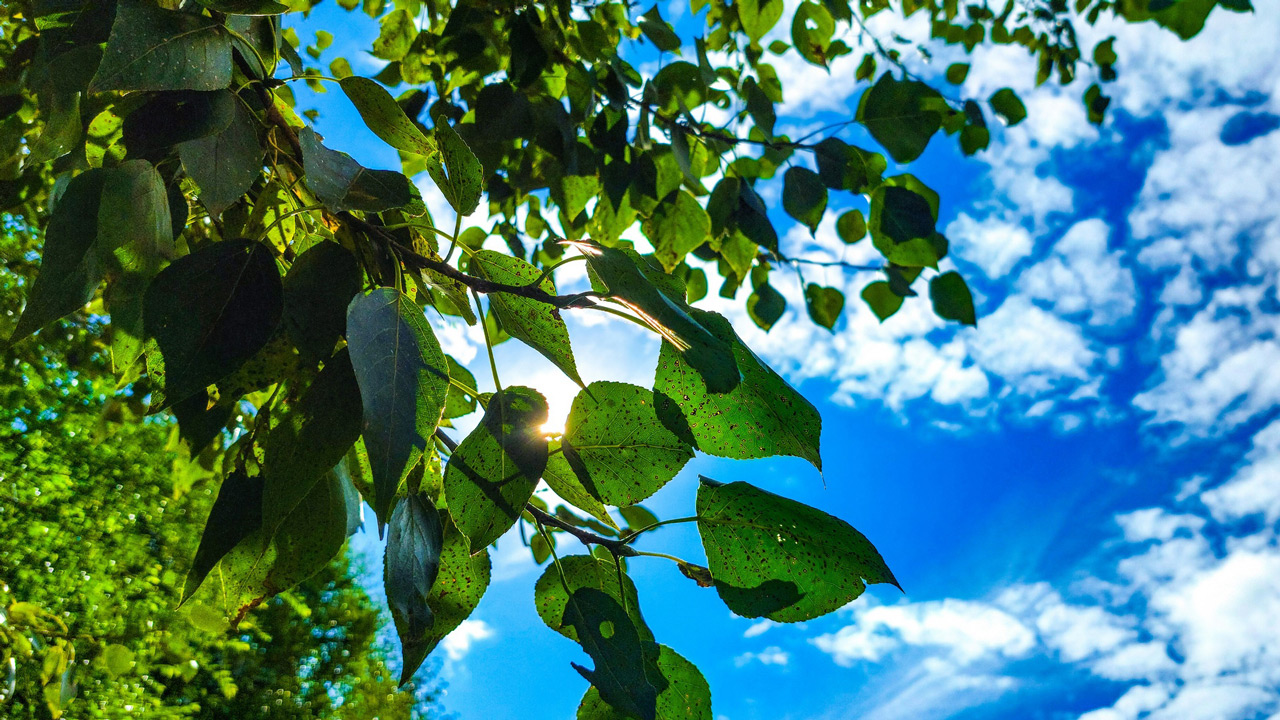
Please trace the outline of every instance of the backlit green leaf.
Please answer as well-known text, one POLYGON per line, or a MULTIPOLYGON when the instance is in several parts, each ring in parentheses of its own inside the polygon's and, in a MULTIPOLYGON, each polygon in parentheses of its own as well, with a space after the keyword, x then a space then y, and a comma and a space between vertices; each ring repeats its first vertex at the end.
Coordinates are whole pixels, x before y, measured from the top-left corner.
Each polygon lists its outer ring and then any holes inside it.
MULTIPOLYGON (((583 384, 578 372, 567 328, 559 310, 550 304, 511 293, 498 292, 488 295, 492 310, 506 332, 535 349, 559 368, 572 380, 579 385, 583 384)), ((471 258, 470 271, 480 277, 506 285, 523 286, 535 282, 543 274, 536 267, 518 258, 489 250, 480 250, 471 258)), ((550 295, 556 295, 554 280, 549 276, 538 286, 550 295)))
POLYGON ((704 477, 697 493, 697 523, 718 593, 733 612, 746 618, 765 617, 780 622, 802 622, 833 612, 862 594, 866 583, 898 583, 875 547, 864 536, 846 522, 815 509, 742 482, 722 484, 704 477))
POLYGON ((837 289, 810 283, 805 287, 805 298, 809 316, 815 323, 832 331, 843 310, 845 301, 843 293, 837 289))
POLYGON ((941 127, 942 116, 939 110, 943 101, 937 91, 924 83, 914 80, 896 80, 891 73, 885 73, 870 90, 863 94, 856 117, 899 164, 910 162, 921 156, 932 137, 941 127))
POLYGON ((366 125, 383 141, 402 152, 424 156, 439 163, 439 150, 434 140, 428 138, 406 114, 402 108, 382 85, 370 79, 354 75, 341 80, 340 86, 360 114, 366 125))
MULTIPOLYGON (((712 720, 711 692, 708 683, 696 666, 667 646, 661 644, 657 663, 659 670, 668 683, 668 687, 659 693, 657 700, 657 717, 661 720, 712 720)), ((602 699, 598 690, 593 686, 588 689, 578 709, 577 720, 630 720, 631 716, 612 707, 602 699)))
POLYGON ((483 190, 483 168, 473 152, 446 120, 442 117, 436 119, 434 138, 440 150, 443 166, 432 164, 427 167, 432 178, 458 214, 464 216, 470 215, 478 206, 483 190))
POLYGON ((523 387, 508 387, 492 395, 481 422, 460 444, 449 460, 444 477, 444 486, 450 515, 461 532, 468 537, 472 551, 479 551, 496 540, 517 521, 546 467, 549 446, 541 428, 547 419, 548 407, 545 399, 534 390, 523 387))
POLYGON ((701 245, 709 238, 711 227, 710 217, 694 196, 681 189, 670 195, 656 207, 653 214, 643 225, 643 231, 655 248, 655 255, 668 272, 674 270, 684 259, 687 254, 701 245))
POLYGON ((820 469, 819 440, 821 419, 816 409, 781 377, 757 358, 736 334, 727 320, 715 313, 691 309, 695 318, 731 347, 742 376, 742 383, 730 393, 709 394, 701 376, 665 341, 660 353, 655 383, 659 416, 667 427, 678 434, 690 432, 698 449, 713 455, 741 459, 788 455, 804 458, 820 469))
POLYGON ((618 382, 595 382, 575 396, 566 425, 562 447, 565 458, 588 493, 609 505, 626 506, 641 502, 669 482, 693 456, 692 447, 664 426, 656 414, 653 392, 649 389, 618 382))

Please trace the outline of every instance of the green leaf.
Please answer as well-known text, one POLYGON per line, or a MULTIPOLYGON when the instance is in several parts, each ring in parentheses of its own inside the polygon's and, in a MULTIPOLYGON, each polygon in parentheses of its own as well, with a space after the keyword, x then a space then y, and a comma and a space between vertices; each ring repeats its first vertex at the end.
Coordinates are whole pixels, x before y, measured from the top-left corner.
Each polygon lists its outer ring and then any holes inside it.
POLYGON ((651 526, 657 523, 658 519, 652 512, 640 505, 633 505, 619 508, 619 512, 623 517, 627 524, 628 531, 637 530, 651 526))
POLYGON ((595 175, 565 175, 561 181, 561 188, 564 198, 563 210, 570 220, 576 219, 583 211, 591 199, 595 198, 599 192, 600 186, 600 179, 595 175))
POLYGON ((819 175, 825 185, 831 189, 844 190, 855 193, 866 193, 880 183, 883 174, 887 167, 887 162, 882 155, 851 146, 836 138, 826 138, 813 149, 819 175))
POLYGON ((440 570, 444 538, 440 516, 430 498, 420 493, 411 493, 398 503, 390 519, 384 558, 384 585, 387 601, 402 647, 401 686, 411 678, 427 655, 426 638, 435 620, 428 598, 440 570))
POLYGON ((574 243, 588 258, 590 269, 613 296, 635 312, 642 321, 661 336, 682 357, 682 361, 699 373, 709 393, 725 393, 737 386, 741 378, 732 352, 726 342, 713 334, 688 312, 656 287, 631 257, 621 250, 588 243, 574 243))
POLYGON ((439 163, 439 149, 434 140, 428 138, 408 116, 386 89, 374 80, 354 75, 340 80, 340 87, 356 108, 367 126, 383 141, 402 152, 424 156, 431 162, 439 163))
POLYGON ((427 446, 442 416, 448 389, 447 361, 420 308, 404 294, 392 288, 380 288, 352 300, 347 313, 347 334, 351 360, 360 390, 364 412, 363 436, 370 461, 375 493, 372 505, 381 527, 385 523, 401 480, 427 446))
POLYGON ((959 273, 952 271, 937 276, 932 279, 929 286, 930 296, 935 313, 941 318, 957 321, 966 325, 976 326, 976 317, 971 293, 964 279, 959 273))
POLYGON ((1111 98, 1101 92, 1099 84, 1093 83, 1086 91, 1083 98, 1086 109, 1089 122, 1096 125, 1100 125, 1105 119, 1105 113, 1111 102, 1111 98))
POLYGON ((545 399, 534 390, 519 386, 505 388, 492 395, 481 423, 463 440, 450 458, 444 477, 444 486, 450 515, 461 532, 467 537, 474 552, 492 543, 517 521, 546 467, 549 446, 541 428, 547 419, 548 407, 545 399))
MULTIPOLYGON (((488 296, 492 310, 505 331, 536 350, 559 368, 579 386, 583 385, 576 364, 567 328, 557 308, 549 304, 510 293, 496 292, 488 296)), ((538 280, 542 273, 534 266, 518 258, 491 250, 480 250, 471 259, 469 269, 473 274, 491 281, 508 285, 523 286, 538 280)), ((549 274, 538 287, 552 296, 558 293, 553 280, 549 274)))
POLYGON ((442 116, 436 118, 434 134, 443 159, 443 166, 429 163, 428 170, 432 178, 456 212, 462 216, 469 216, 478 206, 483 190, 483 169, 479 161, 466 143, 442 116))
MULTIPOLYGON (((444 418, 451 419, 468 415, 475 411, 477 404, 475 398, 459 389, 450 383, 447 396, 444 414, 444 418)), ((450 379, 474 390, 477 386, 475 377, 468 369, 459 363, 451 356, 446 355, 450 379)))
POLYGON ((101 659, 103 666, 112 678, 117 678, 130 672, 133 668, 135 661, 135 653, 124 645, 113 643, 103 648, 101 659))
POLYGON ((198 0, 200 4, 215 11, 233 15, 256 16, 279 15, 290 11, 289 6, 269 0, 198 0))
POLYGON ((1002 88, 994 93, 988 101, 996 114, 1001 117, 1006 126, 1015 126, 1024 120, 1027 115, 1026 107, 1016 93, 1011 88, 1002 88))
POLYGON ((783 0, 742 0, 736 4, 738 12, 738 17, 744 31, 753 42, 759 40, 765 36, 781 18, 785 8, 783 0))
POLYGON ((348 352, 345 348, 328 361, 307 390, 271 428, 264 441, 262 526, 269 537, 327 473, 339 463, 360 436, 363 424, 360 390, 348 352))
POLYGON ((730 393, 708 394, 705 383, 669 343, 664 342, 660 354, 655 382, 659 416, 668 427, 678 434, 691 433, 697 448, 712 455, 741 459, 788 455, 804 458, 820 469, 819 440, 821 419, 816 409, 781 377, 759 360, 734 332, 730 323, 718 314, 691 308, 695 318, 731 347, 742 376, 742 383, 730 393))
POLYGON ((56 204, 45 231, 40 270, 27 296, 23 312, 9 339, 9 343, 15 343, 51 323, 83 307, 92 299, 104 273, 95 252, 96 232, 85 232, 86 227, 96 230, 104 183, 109 173, 101 169, 92 169, 73 178, 56 204))
MULTIPOLYGON (((657 665, 662 675, 670 684, 657 696, 657 717, 663 720, 712 720, 711 688, 696 666, 667 646, 660 644, 657 665)), ((588 689, 578 709, 577 720, 631 720, 631 716, 610 706, 600 695, 599 690, 593 686, 588 689)))
POLYGON ((897 312, 902 305, 904 298, 892 291, 890 283, 883 281, 877 281, 866 286, 860 294, 863 299, 882 322, 897 312))
POLYGON ((618 382, 595 382, 575 396, 566 424, 562 447, 565 458, 588 493, 608 505, 627 506, 643 501, 669 482, 693 456, 692 447, 663 425, 656 414, 654 393, 649 389, 618 382))
POLYGON ((325 360, 332 355, 336 344, 345 332, 347 309, 352 300, 361 290, 363 275, 354 255, 336 242, 320 242, 302 253, 293 263, 283 281, 284 325, 293 343, 303 355, 313 360, 325 360))
POLYGON ((381 19, 379 37, 373 41, 371 52, 373 56, 383 60, 394 61, 401 60, 410 50, 418 32, 414 17, 408 10, 402 8, 393 11, 381 19))
POLYGON ((838 236, 846 244, 853 244, 863 239, 867 233, 867 227, 865 219, 860 210, 854 209, 844 213, 838 218, 836 227, 838 236))
POLYGON ((242 469, 236 469, 223 480, 218 496, 210 511, 195 555, 183 586, 182 601, 189 599, 220 560, 243 540, 258 531, 261 523, 263 488, 261 478, 248 476, 242 469))
POLYGON ((905 243, 917 239, 926 239, 935 232, 935 217, 927 198, 906 188, 891 186, 885 186, 876 190, 871 199, 871 214, 869 226, 874 239, 886 240, 892 243, 905 243))
POLYGON ((617 529, 616 523, 609 514, 607 508, 585 488, 563 453, 555 453, 553 447, 543 474, 543 479, 551 490, 561 498, 575 507, 586 512, 611 528, 617 529))
POLYGON ((669 686, 658 666, 659 647, 651 640, 643 639, 622 605, 606 593, 592 588, 584 588, 575 591, 567 603, 560 626, 573 627, 580 644, 594 662, 596 668, 590 669, 574 663, 573 667, 596 688, 604 701, 624 713, 643 720, 657 720, 657 702, 659 694, 669 686))
POLYGON ((946 105, 937 91, 922 82, 911 80, 898 81, 890 73, 886 73, 863 96, 857 112, 857 119, 899 164, 910 162, 921 156, 932 137, 941 127, 942 116, 938 109, 946 105))
POLYGON ((832 331, 843 310, 845 302, 843 293, 837 289, 810 283, 805 287, 805 299, 810 318, 817 324, 822 326, 832 331))
MULTIPOLYGON (((270 559, 269 570, 254 584, 248 586, 260 597, 270 596, 288 589, 308 578, 329 564, 341 549, 347 537, 348 516, 345 468, 345 463, 334 468, 323 477, 279 526, 271 540, 270 551, 261 555, 263 560, 270 559)), ((236 550, 245 549, 245 542, 236 550)), ((264 562, 257 567, 266 567, 264 562)))
POLYGON ((90 92, 166 90, 216 90, 229 87, 232 77, 231 38, 222 25, 212 18, 189 13, 164 10, 142 0, 121 0, 118 4, 114 22, 100 65, 90 85, 90 92))
POLYGON ((803 2, 795 11, 792 22, 791 35, 794 46, 799 54, 809 63, 824 68, 828 67, 828 54, 835 29, 835 21, 826 7, 815 2, 803 2))
POLYGON ((665 52, 679 52, 681 45, 681 41, 672 28, 662 17, 659 7, 655 4, 639 18, 637 23, 644 34, 654 45, 659 50, 665 52))
POLYGON ((945 75, 947 82, 955 85, 959 85, 963 84, 969 73, 971 66, 967 63, 952 63, 946 70, 945 75))
POLYGON ((491 562, 487 551, 482 549, 473 556, 467 540, 445 516, 438 518, 444 523, 442 548, 439 555, 439 571, 426 599, 426 603, 434 619, 429 628, 413 641, 413 649, 424 657, 430 654, 444 637, 457 628, 475 609, 488 588, 491 572, 491 562))
POLYGON ((37 96, 40 114, 43 120, 43 127, 41 133, 30 145, 30 154, 23 162, 24 166, 29 167, 61 157, 72 151, 79 143, 83 135, 80 93, 60 91, 50 88, 37 96))
POLYGON ((710 238, 711 222, 707 213, 694 196, 683 190, 678 190, 658 204, 652 215, 643 225, 643 232, 655 247, 655 255, 668 273, 684 261, 685 256, 710 238))
POLYGON ((743 90, 742 94, 745 101, 748 112, 757 128, 767 135, 772 135, 776 121, 776 112, 773 103, 761 88, 754 78, 748 77, 743 80, 743 90))
POLYGON ((299 132, 307 185, 321 202, 333 212, 356 210, 367 212, 379 212, 404 207, 418 197, 417 191, 409 179, 399 172, 364 168, 347 154, 327 148, 321 144, 316 133, 308 127, 299 132))
POLYGON ((155 277, 144 296, 143 318, 146 335, 157 340, 165 365, 164 393, 168 404, 183 400, 236 371, 268 343, 279 325, 282 313, 282 282, 271 250, 264 244, 247 240, 227 240, 211 244, 170 264, 155 277))
POLYGON ((554 565, 547 568, 535 584, 534 596, 536 611, 549 628, 576 642, 580 639, 575 628, 563 622, 571 595, 583 589, 592 589, 607 595, 627 611, 631 624, 635 626, 641 638, 652 641, 653 636, 642 617, 635 585, 625 571, 620 569, 613 558, 590 555, 569 555, 560 558, 559 571, 554 565))
POLYGON ((766 282, 757 286, 747 300, 746 307, 749 316, 755 324, 763 330, 768 331, 785 314, 786 304, 785 298, 774 288, 766 282))
POLYGON ((787 213, 810 229, 812 235, 816 235, 816 231, 827 205, 827 190, 818 174, 806 168, 793 166, 784 174, 783 205, 787 213))
POLYGON ((238 101, 234 103, 232 119, 221 131, 179 144, 178 151, 184 169, 200 188, 199 198, 213 216, 219 215, 247 192, 252 184, 262 174, 264 153, 258 137, 258 120, 238 101))
POLYGON ((96 249, 105 267, 112 267, 147 277, 154 275, 162 263, 173 255, 173 231, 167 194, 161 175, 146 160, 131 160, 107 171, 98 212, 96 249))
POLYGON ((703 477, 697 496, 697 524, 718 594, 733 612, 745 618, 765 617, 778 622, 806 621, 833 612, 862 594, 866 582, 899 585, 878 551, 863 535, 844 521, 813 508, 741 482, 725 484, 703 477))
POLYGON ((221 132, 233 121, 238 100, 229 89, 209 92, 183 91, 161 92, 154 95, 144 104, 125 117, 122 128, 122 138, 131 156, 147 156, 186 141, 194 140, 221 132))

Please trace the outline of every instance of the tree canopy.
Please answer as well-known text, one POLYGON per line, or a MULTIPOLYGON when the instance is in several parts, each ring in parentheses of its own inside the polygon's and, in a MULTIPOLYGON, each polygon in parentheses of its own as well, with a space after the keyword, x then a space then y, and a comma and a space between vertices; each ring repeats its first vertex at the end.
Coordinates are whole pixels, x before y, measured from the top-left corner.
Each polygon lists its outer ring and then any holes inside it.
POLYGON ((322 30, 303 43, 293 19, 315 5, 307 0, 33 0, 5 3, 0 143, 11 150, 0 190, 14 232, 41 236, 40 271, 24 286, 25 306, 8 339, 15 350, 40 342, 66 317, 102 327, 122 404, 176 417, 182 442, 221 481, 181 589, 182 600, 241 630, 277 598, 329 565, 361 500, 371 504, 385 545, 385 592, 404 655, 402 683, 479 602, 490 582, 489 545, 517 524, 545 571, 532 598, 548 628, 580 644, 591 664, 573 666, 590 684, 579 718, 711 717, 709 688, 698 670, 648 629, 626 566, 655 553, 638 549, 651 530, 672 522, 696 522, 707 560, 675 560, 690 580, 713 589, 737 615, 798 623, 836 610, 875 583, 898 584, 873 544, 847 522, 745 482, 701 478, 693 516, 660 520, 639 505, 673 479, 697 452, 740 460, 789 454, 822 468, 818 410, 747 348, 727 318, 696 306, 719 276, 719 295, 742 298, 750 320, 768 330, 785 312, 779 273, 796 274, 812 321, 831 330, 851 308, 839 290, 803 281, 807 259, 786 256, 765 197, 779 196, 784 213, 815 233, 834 192, 866 197, 867 211, 849 210, 835 222, 841 241, 872 243, 883 263, 847 269, 875 275, 860 297, 882 321, 926 288, 935 314, 964 325, 978 322, 964 277, 938 268, 950 245, 937 226, 942 198, 904 168, 948 135, 969 155, 988 147, 991 122, 1023 123, 1027 110, 1013 89, 960 100, 944 85, 962 83, 970 66, 954 63, 940 79, 912 73, 903 43, 877 37, 865 24, 877 14, 926 15, 934 41, 972 50, 985 43, 1023 46, 1037 83, 1094 77, 1082 99, 1092 122, 1103 123, 1120 57, 1111 39, 1081 49, 1075 27, 1106 15, 1161 25, 1186 38, 1216 9, 1250 11, 1249 0, 1055 0, 962 5, 954 0, 691 1, 694 32, 677 32, 658 6, 564 0, 543 5, 472 0, 337 0, 344 9, 376 17, 382 31, 368 51, 384 63, 372 78, 354 74, 348 58, 323 59, 335 36, 322 30), (514 339, 538 351, 580 387, 563 433, 546 433, 548 401, 536 388, 503 385, 496 361, 482 381, 443 351, 432 323, 444 315, 483 329, 487 348, 514 339), (607 314, 652 330, 662 339, 652 387, 582 381, 564 316, 566 312, 607 314), (820 68, 857 51, 864 89, 852 116, 797 138, 781 133, 777 110, 786 93, 775 58, 795 57, 820 68), (400 153, 400 171, 364 167, 318 130, 297 89, 304 85, 343 93, 375 136, 400 153), (561 292, 556 269, 569 262, 586 263, 590 285, 561 292), (441 195, 450 210, 433 218, 420 188, 441 195), (553 509, 532 495, 542 481, 565 501, 553 509), (561 555, 570 536, 591 549, 561 555))
MULTIPOLYGON (((26 344, 0 370, 0 426, 6 430, 0 449, 0 484, 5 496, 0 519, 0 659, 7 677, 0 681, 0 706, 10 718, 117 717, 123 709, 136 718, 251 718, 408 717, 414 702, 430 700, 429 687, 399 694, 376 637, 381 619, 341 555, 305 582, 266 604, 233 635, 227 635, 216 615, 195 606, 177 608, 182 579, 179 569, 194 554, 199 537, 191 531, 207 516, 220 479, 179 447, 172 422, 141 422, 141 405, 126 397, 103 398, 114 385, 100 323, 60 323, 45 333, 40 346, 26 344)), ((9 233, 0 240, 0 255, 9 267, 0 271, 0 308, 13 314, 22 305, 19 280, 31 248, 9 233)))

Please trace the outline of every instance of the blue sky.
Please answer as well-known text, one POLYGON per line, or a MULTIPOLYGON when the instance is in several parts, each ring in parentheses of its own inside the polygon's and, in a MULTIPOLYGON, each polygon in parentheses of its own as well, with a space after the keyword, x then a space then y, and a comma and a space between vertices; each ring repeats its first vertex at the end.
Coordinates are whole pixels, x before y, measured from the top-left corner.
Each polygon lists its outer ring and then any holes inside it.
MULTIPOLYGON (((698 664, 711 684, 716 718, 1083 718, 1087 720, 1280 718, 1280 419, 1280 317, 1276 291, 1280 270, 1280 74, 1280 9, 1261 2, 1254 16, 1215 12, 1202 35, 1187 45, 1155 28, 1114 25, 1085 30, 1086 44, 1116 34, 1120 61, 1110 120, 1101 130, 1088 125, 1079 99, 1086 85, 1032 88, 1033 68, 1016 50, 980 49, 959 97, 983 99, 1004 85, 1022 92, 1031 116, 1019 127, 995 130, 989 151, 966 160, 942 137, 910 169, 942 194, 942 224, 953 243, 948 265, 964 272, 979 302, 978 328, 945 326, 916 301, 882 326, 855 297, 871 277, 810 270, 806 279, 843 288, 851 301, 834 334, 805 321, 798 281, 774 279, 789 300, 788 316, 767 335, 754 329, 738 305, 711 298, 704 305, 729 314, 749 343, 822 411, 825 479, 798 459, 733 462, 700 456, 648 504, 663 517, 690 515, 697 475, 751 482, 848 519, 877 544, 907 592, 875 588, 850 606, 818 621, 785 626, 740 619, 658 558, 631 564, 647 618, 659 638, 698 664)), ((577 645, 548 631, 533 611, 532 586, 540 573, 511 534, 494 550, 495 582, 474 616, 428 660, 448 685, 443 707, 463 718, 570 719, 586 686, 568 664, 584 659, 577 645)), ((569 324, 584 378, 651 383, 658 343, 625 323, 576 313, 569 324)), ((778 60, 787 95, 782 125, 800 130, 849 116, 864 86, 853 82, 858 53, 823 70, 778 60)), ((379 146, 338 92, 304 101, 322 111, 316 126, 330 144, 375 167, 397 168, 395 153, 379 146)), ((536 386, 551 399, 553 418, 565 414, 574 386, 537 355, 511 342, 497 348, 504 383, 536 386)), ((832 212, 813 239, 778 210, 772 213, 789 254, 818 259, 871 260, 872 248, 838 242, 832 212)), ((487 382, 482 340, 465 326, 435 322, 443 344, 487 382)), ((341 20, 338 48, 367 47, 377 28, 367 17, 321 6, 318 26, 341 20)), ((642 548, 700 559, 696 529, 680 524, 645 539, 642 548)), ((935 61, 916 70, 935 77, 957 55, 935 47, 935 61)), ((453 217, 425 178, 422 192, 440 219, 453 217)), ((674 4, 664 11, 688 42, 692 25, 674 4)), ((345 50, 358 72, 373 74, 378 61, 345 50)), ((376 567, 378 551, 366 533, 355 544, 376 567)), ((832 208, 865 207, 860 198, 832 196, 832 208)), ((908 37, 924 37, 922 22, 894 27, 908 37)), ((843 138, 871 145, 853 128, 843 138)), ((562 287, 583 280, 566 272, 562 287)))

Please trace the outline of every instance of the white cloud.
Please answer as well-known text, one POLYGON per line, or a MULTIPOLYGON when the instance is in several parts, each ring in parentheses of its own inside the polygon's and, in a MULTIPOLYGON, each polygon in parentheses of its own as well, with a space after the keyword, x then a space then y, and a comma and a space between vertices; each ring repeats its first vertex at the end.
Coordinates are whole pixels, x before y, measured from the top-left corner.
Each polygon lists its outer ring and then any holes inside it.
POLYGON ((753 661, 757 661, 764 665, 787 666, 790 661, 790 654, 776 646, 770 646, 758 652, 747 652, 735 657, 734 662, 735 666, 742 667, 753 661))
POLYGON ((966 213, 962 213, 947 227, 946 234, 955 245, 955 252, 963 258, 978 265, 989 278, 998 279, 1005 275, 1021 260, 1031 254, 1034 244, 1030 234, 1024 227, 1000 218, 990 216, 979 220, 966 213))
POLYGON ((1089 346, 1080 328, 1037 307, 1022 295, 1009 299, 990 315, 982 319, 977 333, 970 337, 970 350, 981 366, 1004 378, 1021 392, 1032 396, 1063 387, 1070 381, 1083 381, 1098 356, 1089 346))
POLYGON ((1095 218, 1077 222, 1055 243, 1049 256, 1026 271, 1021 277, 1019 284, 1027 296, 1046 303, 1062 316, 1084 318, 1092 326, 1110 326, 1126 324, 1136 305, 1136 289, 1132 273, 1120 263, 1118 256, 1108 250, 1109 227, 1101 220, 1095 218))
POLYGON ((743 638, 753 638, 763 634, 776 624, 768 619, 762 619, 749 626, 743 634, 743 638))
POLYGON ((471 650, 475 643, 491 639, 495 636, 495 632, 490 625, 481 620, 475 619, 466 619, 454 630, 441 641, 440 645, 445 651, 449 660, 453 662, 461 661, 471 650))
POLYGON ((1170 540, 1180 531, 1189 531, 1194 534, 1205 526, 1205 519, 1191 514, 1173 514, 1162 508, 1154 507, 1136 510, 1116 516, 1116 522, 1123 529, 1125 541, 1132 543, 1138 543, 1149 540, 1170 540))
POLYGON ((1225 522, 1261 514, 1269 524, 1280 518, 1280 420, 1276 420, 1254 436, 1252 449, 1248 457, 1249 462, 1235 473, 1225 484, 1201 494, 1202 500, 1216 519, 1225 522))

